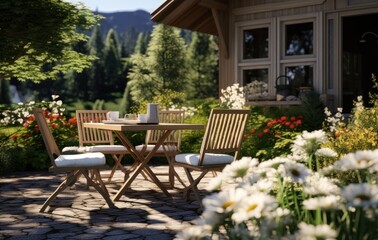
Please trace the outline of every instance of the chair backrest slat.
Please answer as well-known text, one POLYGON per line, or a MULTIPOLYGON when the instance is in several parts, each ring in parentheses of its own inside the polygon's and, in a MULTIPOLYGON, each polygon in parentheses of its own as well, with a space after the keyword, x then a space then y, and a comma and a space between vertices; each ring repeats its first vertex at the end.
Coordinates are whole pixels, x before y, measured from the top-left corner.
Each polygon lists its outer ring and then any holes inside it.
POLYGON ((56 158, 60 155, 60 151, 53 136, 50 128, 49 127, 44 114, 44 110, 36 108, 37 109, 33 109, 33 112, 40 131, 47 151, 49 157, 51 162, 52 166, 56 167, 55 162, 55 158, 56 158))
MULTIPOLYGON (((184 117, 185 111, 183 110, 160 110, 159 113, 159 122, 164 123, 183 123, 184 121, 184 117)), ((146 144, 156 144, 160 137, 163 133, 163 131, 157 130, 148 130, 146 136, 146 141, 145 139, 146 144)), ((165 141, 167 143, 176 144, 178 148, 180 147, 181 139, 181 131, 175 131, 174 133, 169 136, 168 137, 165 141)))
POLYGON ((101 122, 107 119, 107 110, 76 110, 77 125, 78 127, 79 145, 82 146, 93 144, 114 144, 113 136, 111 131, 108 131, 91 128, 84 128, 83 123, 90 122, 101 122))
POLYGON ((234 153, 234 158, 236 158, 240 149, 244 133, 250 112, 249 110, 235 109, 213 109, 210 114, 205 133, 203 139, 200 152, 200 161, 199 165, 202 165, 203 160, 205 153, 234 153))

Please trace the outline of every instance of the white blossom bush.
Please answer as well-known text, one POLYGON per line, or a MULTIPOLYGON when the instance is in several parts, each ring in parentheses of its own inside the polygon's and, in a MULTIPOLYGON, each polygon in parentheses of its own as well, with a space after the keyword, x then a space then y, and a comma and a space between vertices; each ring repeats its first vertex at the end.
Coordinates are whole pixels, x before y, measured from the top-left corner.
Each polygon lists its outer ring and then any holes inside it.
POLYGON ((254 99, 259 98, 263 98, 268 96, 268 84, 262 81, 255 80, 245 85, 244 88, 245 95, 249 98, 254 99))
POLYGON ((32 112, 34 108, 42 108, 43 110, 50 109, 51 114, 58 115, 62 116, 66 110, 63 106, 62 100, 58 100, 59 95, 51 95, 52 101, 48 102, 44 101, 37 103, 35 101, 31 101, 26 104, 22 103, 18 103, 17 106, 12 109, 7 109, 2 112, 0 118, 0 126, 5 126, 20 125, 24 124, 25 119, 29 118, 33 114, 32 112))
POLYGON ((327 141, 324 131, 320 130, 311 132, 304 132, 296 140, 292 146, 292 154, 285 157, 278 157, 262 162, 255 158, 245 157, 226 166, 222 172, 209 183, 208 189, 215 192, 203 199, 204 210, 202 214, 196 221, 194 226, 186 229, 177 235, 176 239, 313 239, 375 239, 378 235, 378 183, 378 149, 357 151, 343 156, 326 168, 320 168, 316 158, 325 157, 337 157, 336 153, 330 148, 321 148, 321 143, 327 141), (342 174, 347 171, 354 171, 359 177, 357 182, 345 182, 333 177, 335 173, 342 174))
POLYGON ((225 89, 221 89, 221 92, 222 96, 220 97, 221 105, 227 108, 232 109, 243 109, 246 101, 243 87, 240 87, 238 83, 237 83, 230 86, 229 86, 225 89))

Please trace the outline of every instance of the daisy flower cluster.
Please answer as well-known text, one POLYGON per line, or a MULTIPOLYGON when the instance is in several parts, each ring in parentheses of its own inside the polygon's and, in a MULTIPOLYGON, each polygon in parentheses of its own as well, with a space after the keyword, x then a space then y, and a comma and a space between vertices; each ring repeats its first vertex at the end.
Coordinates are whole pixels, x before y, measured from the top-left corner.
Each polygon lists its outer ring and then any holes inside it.
POLYGON ((378 234, 376 219, 378 218, 378 186, 377 182, 378 160, 378 150, 369 150, 359 151, 345 155, 326 169, 319 170, 308 167, 307 162, 303 162, 303 156, 335 156, 331 149, 322 149, 320 144, 328 140, 322 130, 312 132, 303 132, 292 146, 292 155, 270 159, 262 162, 255 158, 245 157, 226 166, 222 172, 210 182, 207 190, 215 192, 203 199, 203 213, 193 226, 178 234, 175 239, 313 239, 374 239, 378 234), (341 174, 346 171, 358 171, 361 176, 361 182, 343 182, 336 178, 332 177, 334 172, 341 174))
POLYGON ((230 109, 243 109, 246 101, 244 94, 244 92, 243 87, 240 87, 238 83, 231 85, 230 87, 229 85, 226 89, 222 89, 221 92, 222 96, 220 97, 221 105, 230 109))

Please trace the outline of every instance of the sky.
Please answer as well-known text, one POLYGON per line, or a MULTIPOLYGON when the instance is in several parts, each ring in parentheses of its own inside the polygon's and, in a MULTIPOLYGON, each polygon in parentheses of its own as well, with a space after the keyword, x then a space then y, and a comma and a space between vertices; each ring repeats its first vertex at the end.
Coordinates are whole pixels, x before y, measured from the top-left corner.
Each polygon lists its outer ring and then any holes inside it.
POLYGON ((66 0, 64 1, 73 2, 81 2, 85 4, 89 9, 93 11, 97 10, 100 12, 112 12, 127 11, 144 10, 151 13, 153 11, 157 8, 163 3, 166 1, 164 0, 66 0))

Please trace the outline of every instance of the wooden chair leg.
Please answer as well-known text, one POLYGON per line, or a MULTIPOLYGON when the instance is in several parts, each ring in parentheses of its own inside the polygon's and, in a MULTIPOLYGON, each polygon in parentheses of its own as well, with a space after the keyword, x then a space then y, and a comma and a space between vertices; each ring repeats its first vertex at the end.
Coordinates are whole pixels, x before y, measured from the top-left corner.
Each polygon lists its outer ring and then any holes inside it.
POLYGON ((114 154, 112 156, 114 160, 115 163, 113 168, 108 179, 108 182, 111 182, 111 178, 112 179, 114 175, 116 170, 118 170, 118 169, 122 171, 125 175, 129 173, 128 172, 122 165, 121 161, 124 155, 118 155, 118 156, 114 154))
POLYGON ((190 197, 190 191, 193 191, 193 193, 195 197, 198 201, 202 208, 202 199, 200 196, 197 186, 202 178, 209 172, 207 171, 203 171, 195 180, 191 174, 189 169, 185 168, 184 169, 190 183, 190 185, 185 188, 184 191, 184 197, 186 201, 189 201, 190 197))
POLYGON ((87 171, 81 171, 82 173, 86 178, 88 182, 92 186, 99 192, 107 203, 110 209, 111 208, 115 208, 115 206, 113 202, 111 201, 110 196, 102 180, 98 169, 93 169, 93 173, 98 177, 98 183, 93 182, 87 171))
POLYGON ((67 176, 63 181, 50 196, 45 202, 42 207, 41 206, 40 212, 44 212, 45 210, 50 204, 57 196, 60 192, 64 191, 67 187, 72 186, 77 180, 81 174, 81 173, 78 169, 77 171, 73 171, 67 174, 67 176))

